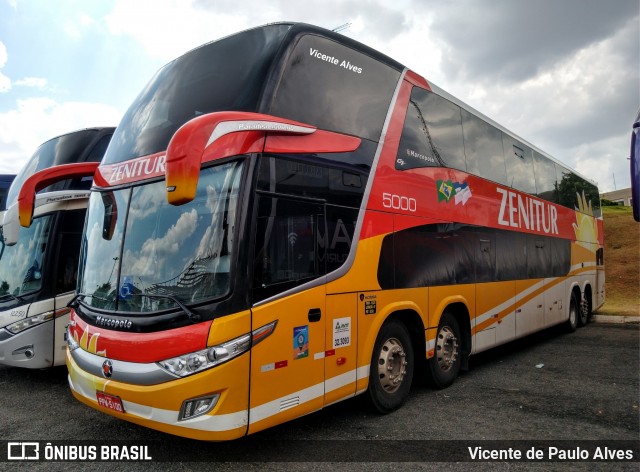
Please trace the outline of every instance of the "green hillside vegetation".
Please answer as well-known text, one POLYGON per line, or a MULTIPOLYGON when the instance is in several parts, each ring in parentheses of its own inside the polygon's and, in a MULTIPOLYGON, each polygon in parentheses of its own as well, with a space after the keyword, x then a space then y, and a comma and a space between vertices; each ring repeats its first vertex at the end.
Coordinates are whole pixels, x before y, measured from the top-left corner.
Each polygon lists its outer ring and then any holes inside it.
POLYGON ((603 207, 605 248, 604 255, 606 286, 605 290, 606 300, 602 308, 596 314, 609 315, 640 316, 640 224, 633 219, 631 207, 611 206, 603 207))

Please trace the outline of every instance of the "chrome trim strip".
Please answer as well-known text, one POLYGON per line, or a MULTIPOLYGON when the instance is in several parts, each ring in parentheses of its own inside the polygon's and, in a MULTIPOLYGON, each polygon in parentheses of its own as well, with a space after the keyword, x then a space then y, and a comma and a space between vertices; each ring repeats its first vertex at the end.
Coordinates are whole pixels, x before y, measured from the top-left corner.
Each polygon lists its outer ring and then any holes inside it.
POLYGON ((300 126, 276 121, 258 120, 235 120, 233 121, 227 121, 219 123, 214 129, 208 141, 205 146, 205 149, 219 138, 227 134, 238 132, 250 131, 279 132, 298 134, 311 134, 315 132, 315 128, 300 126))
POLYGON ((112 376, 107 379, 111 380, 129 384, 146 386, 159 384, 180 378, 164 370, 155 363, 135 363, 116 360, 96 355, 83 350, 82 347, 69 352, 73 359, 80 368, 86 372, 101 378, 106 378, 103 374, 103 363, 108 360, 112 363, 112 376))

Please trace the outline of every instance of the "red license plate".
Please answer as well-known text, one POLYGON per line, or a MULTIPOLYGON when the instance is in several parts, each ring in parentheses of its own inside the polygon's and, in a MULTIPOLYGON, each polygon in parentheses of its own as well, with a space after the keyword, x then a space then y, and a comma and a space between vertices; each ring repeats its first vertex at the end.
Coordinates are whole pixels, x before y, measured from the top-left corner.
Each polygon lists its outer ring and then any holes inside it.
POLYGON ((124 413, 124 409, 123 406, 122 401, 119 397, 107 394, 100 392, 96 392, 97 401, 100 406, 122 413, 124 413))

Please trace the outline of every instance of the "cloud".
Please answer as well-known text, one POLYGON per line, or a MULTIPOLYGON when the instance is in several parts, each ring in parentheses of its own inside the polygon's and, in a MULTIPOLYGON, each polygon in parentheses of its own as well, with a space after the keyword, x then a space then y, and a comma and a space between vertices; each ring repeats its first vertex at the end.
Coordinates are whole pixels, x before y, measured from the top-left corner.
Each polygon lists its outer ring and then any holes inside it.
POLYGON ((0 93, 7 92, 11 89, 11 82, 9 78, 3 74, 2 75, 1 69, 5 66, 8 59, 7 49, 3 42, 0 41, 0 93))
POLYGON ((73 16, 64 23, 64 30, 68 36, 75 40, 79 40, 84 34, 87 30, 95 24, 95 19, 88 14, 83 12, 76 12, 73 16))
POLYGON ((167 61, 174 59, 189 50, 211 41, 249 28, 283 20, 307 22, 330 29, 349 22, 354 26, 343 33, 348 36, 365 31, 386 41, 390 40, 406 30, 407 18, 401 9, 389 7, 378 1, 346 2, 339 0, 310 0, 306 2, 292 2, 288 0, 274 0, 267 3, 256 3, 254 7, 251 3, 228 0, 170 0, 162 1, 142 0, 134 2, 119 0, 105 21, 111 34, 130 36, 140 43, 149 54, 167 61))
POLYGON ((444 68, 449 76, 456 77, 460 75, 477 80, 488 80, 508 83, 527 80, 580 50, 611 36, 630 19, 638 16, 638 3, 633 0, 616 1, 615 7, 599 0, 540 0, 536 2, 505 0, 462 0, 442 6, 434 17, 433 32, 440 37, 447 52, 444 68))
POLYGON ((25 78, 14 81, 14 85, 18 86, 31 87, 42 89, 46 87, 47 83, 47 79, 38 77, 25 77, 25 78))
POLYGON ((0 173, 17 173, 40 144, 56 136, 87 127, 102 126, 115 126, 119 121, 121 114, 114 108, 107 104, 84 102, 58 102, 50 98, 30 98, 22 100, 17 100, 15 108, 0 114, 0 173))
POLYGON ((248 24, 243 16, 228 14, 224 8, 218 8, 214 13, 192 8, 192 0, 168 0, 163 2, 152 0, 142 0, 134 2, 121 0, 116 2, 114 9, 106 17, 106 22, 109 32, 114 35, 126 35, 134 38, 150 55, 169 61, 202 44, 247 28, 248 24))
POLYGON ((149 238, 143 243, 139 252, 135 255, 130 249, 125 252, 123 270, 128 270, 129 274, 122 274, 143 278, 151 277, 155 281, 169 279, 176 276, 178 272, 176 262, 180 259, 176 255, 180 250, 180 245, 193 234, 196 228, 198 216, 195 208, 188 212, 182 213, 174 225, 169 228, 165 234, 158 238, 149 238))

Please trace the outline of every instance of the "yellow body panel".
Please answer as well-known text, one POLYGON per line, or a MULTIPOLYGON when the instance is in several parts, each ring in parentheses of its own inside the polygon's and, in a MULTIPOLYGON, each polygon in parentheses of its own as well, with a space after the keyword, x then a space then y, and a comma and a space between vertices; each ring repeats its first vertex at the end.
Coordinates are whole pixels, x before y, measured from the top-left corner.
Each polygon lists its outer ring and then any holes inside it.
MULTIPOLYGON (((252 348, 250 373, 251 385, 250 407, 253 411, 249 433, 251 433, 322 408, 324 401, 325 304, 325 286, 321 286, 256 307, 252 311, 253 325, 259 327, 278 319, 278 323, 273 334, 252 348), (317 321, 310 321, 318 310, 321 314, 317 321), (298 341, 301 336, 307 340, 306 344, 299 346, 298 341)), ((248 369, 243 373, 246 377, 248 369)))

